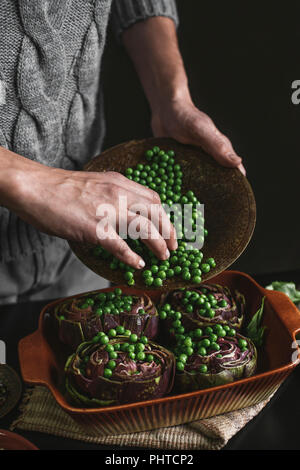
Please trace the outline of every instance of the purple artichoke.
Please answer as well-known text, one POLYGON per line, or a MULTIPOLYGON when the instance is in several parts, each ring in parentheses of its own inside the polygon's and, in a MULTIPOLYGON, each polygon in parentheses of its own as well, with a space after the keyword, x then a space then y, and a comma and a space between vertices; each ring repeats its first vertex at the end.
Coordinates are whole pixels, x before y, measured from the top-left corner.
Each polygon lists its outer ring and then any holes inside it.
POLYGON ((211 335, 197 338, 190 331, 190 337, 193 337, 193 353, 189 356, 183 353, 185 346, 177 346, 177 373, 175 379, 175 385, 177 392, 181 393, 220 385, 232 382, 238 379, 253 375, 256 369, 257 361, 257 352, 253 342, 249 339, 237 333, 235 337, 225 336, 216 338, 212 341, 211 335))
MULTIPOLYGON (((161 297, 160 308, 163 309, 166 304, 170 305, 171 309, 178 311, 182 314, 181 322, 183 327, 188 330, 209 325, 220 324, 226 324, 238 330, 241 328, 243 322, 245 310, 245 299, 243 295, 236 290, 234 296, 227 287, 215 284, 209 284, 190 289, 181 289, 168 292, 161 297)), ((167 322, 167 327, 171 328, 170 322, 167 322)))
POLYGON ((145 294, 140 296, 132 295, 122 295, 122 290, 118 288, 110 292, 91 293, 65 301, 57 305, 54 312, 55 317, 58 323, 58 334, 61 341, 69 346, 74 350, 82 342, 91 340, 97 333, 102 331, 106 333, 111 329, 120 326, 130 330, 138 335, 146 335, 149 339, 153 339, 156 335, 158 330, 158 314, 155 306, 150 298, 145 294))
MULTIPOLYGON (((90 342, 82 343, 77 350, 67 361, 65 368, 67 393, 71 401, 78 405, 89 407, 116 405, 161 397, 170 392, 173 385, 175 369, 175 362, 174 355, 160 345, 148 341, 143 347, 143 351, 136 354, 129 347, 130 338, 123 336, 118 336, 104 344, 90 342), (114 353, 114 360, 110 359, 114 353)), ((130 345, 137 349, 138 345, 130 345)))

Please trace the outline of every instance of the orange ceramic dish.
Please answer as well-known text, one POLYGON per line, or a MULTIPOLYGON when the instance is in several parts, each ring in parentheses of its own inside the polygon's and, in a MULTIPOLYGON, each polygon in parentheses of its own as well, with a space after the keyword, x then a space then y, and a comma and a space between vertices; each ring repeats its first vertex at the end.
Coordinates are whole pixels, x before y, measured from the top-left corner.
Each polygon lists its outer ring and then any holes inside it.
MULTIPOLYGON (((176 425, 208 417, 253 405, 269 397, 279 386, 299 362, 299 352, 296 341, 296 335, 300 330, 300 312, 286 296, 279 292, 266 290, 260 286, 248 275, 234 271, 225 271, 209 281, 217 283, 239 291, 246 296, 248 320, 256 312, 261 303, 262 297, 266 297, 263 323, 266 327, 264 346, 259 352, 258 368, 256 375, 224 385, 179 395, 170 395, 162 398, 116 406, 97 408, 79 408, 70 405, 63 394, 63 367, 68 352, 64 346, 59 343, 53 330, 51 321, 53 308, 61 299, 49 304, 41 311, 38 330, 20 341, 19 346, 19 354, 21 370, 24 381, 29 384, 39 384, 47 386, 57 402, 62 408, 91 433, 104 435, 143 431, 155 428, 176 425)), ((156 302, 159 298, 159 291, 144 290, 156 302)), ((138 292, 134 288, 122 287, 124 292, 133 294, 138 292)))

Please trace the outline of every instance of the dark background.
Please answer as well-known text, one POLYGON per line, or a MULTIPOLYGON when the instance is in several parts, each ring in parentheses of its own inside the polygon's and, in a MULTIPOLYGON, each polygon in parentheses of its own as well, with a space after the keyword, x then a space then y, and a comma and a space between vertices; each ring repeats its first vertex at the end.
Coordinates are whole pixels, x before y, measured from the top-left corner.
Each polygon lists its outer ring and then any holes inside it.
MULTIPOLYGON (((232 141, 237 153, 243 157, 249 180, 255 193, 257 204, 257 226, 252 240, 244 253, 232 267, 254 274, 300 269, 300 230, 298 197, 299 183, 300 105, 291 104, 292 81, 300 78, 300 5, 291 1, 277 6, 270 2, 206 2, 199 0, 177 0, 180 19, 178 33, 180 46, 189 78, 192 95, 197 106, 214 120, 216 124, 232 141)), ((126 140, 151 136, 149 108, 132 65, 123 48, 118 45, 110 34, 103 66, 107 128, 106 148, 126 140)))

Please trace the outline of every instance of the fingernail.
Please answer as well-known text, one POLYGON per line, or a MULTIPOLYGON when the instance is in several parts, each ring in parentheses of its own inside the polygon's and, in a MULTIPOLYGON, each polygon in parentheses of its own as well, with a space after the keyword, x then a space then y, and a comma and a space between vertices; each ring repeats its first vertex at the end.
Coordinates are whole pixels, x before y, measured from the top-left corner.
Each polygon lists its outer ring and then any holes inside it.
POLYGON ((170 257, 170 253, 168 249, 166 251, 166 257, 169 258, 170 257))
POLYGON ((139 266, 139 268, 141 268, 145 267, 145 263, 144 260, 140 259, 138 264, 139 266))
POLYGON ((245 168, 241 163, 238 168, 243 175, 246 176, 246 169, 245 168))

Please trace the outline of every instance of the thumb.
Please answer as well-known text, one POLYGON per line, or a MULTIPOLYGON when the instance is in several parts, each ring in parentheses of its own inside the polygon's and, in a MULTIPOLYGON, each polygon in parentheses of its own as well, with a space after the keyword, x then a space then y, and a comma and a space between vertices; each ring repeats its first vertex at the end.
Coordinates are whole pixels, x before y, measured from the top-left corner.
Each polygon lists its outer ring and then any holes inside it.
POLYGON ((229 167, 237 167, 242 164, 242 160, 235 152, 229 139, 219 131, 211 119, 209 119, 201 123, 201 127, 197 126, 194 130, 194 139, 197 140, 197 144, 199 145, 219 163, 224 166, 229 167))
POLYGON ((204 138, 201 144, 202 148, 208 153, 219 163, 224 166, 229 167, 237 167, 241 165, 242 159, 238 156, 234 150, 230 141, 226 136, 220 133, 217 129, 215 130, 212 129, 206 133, 204 138))

